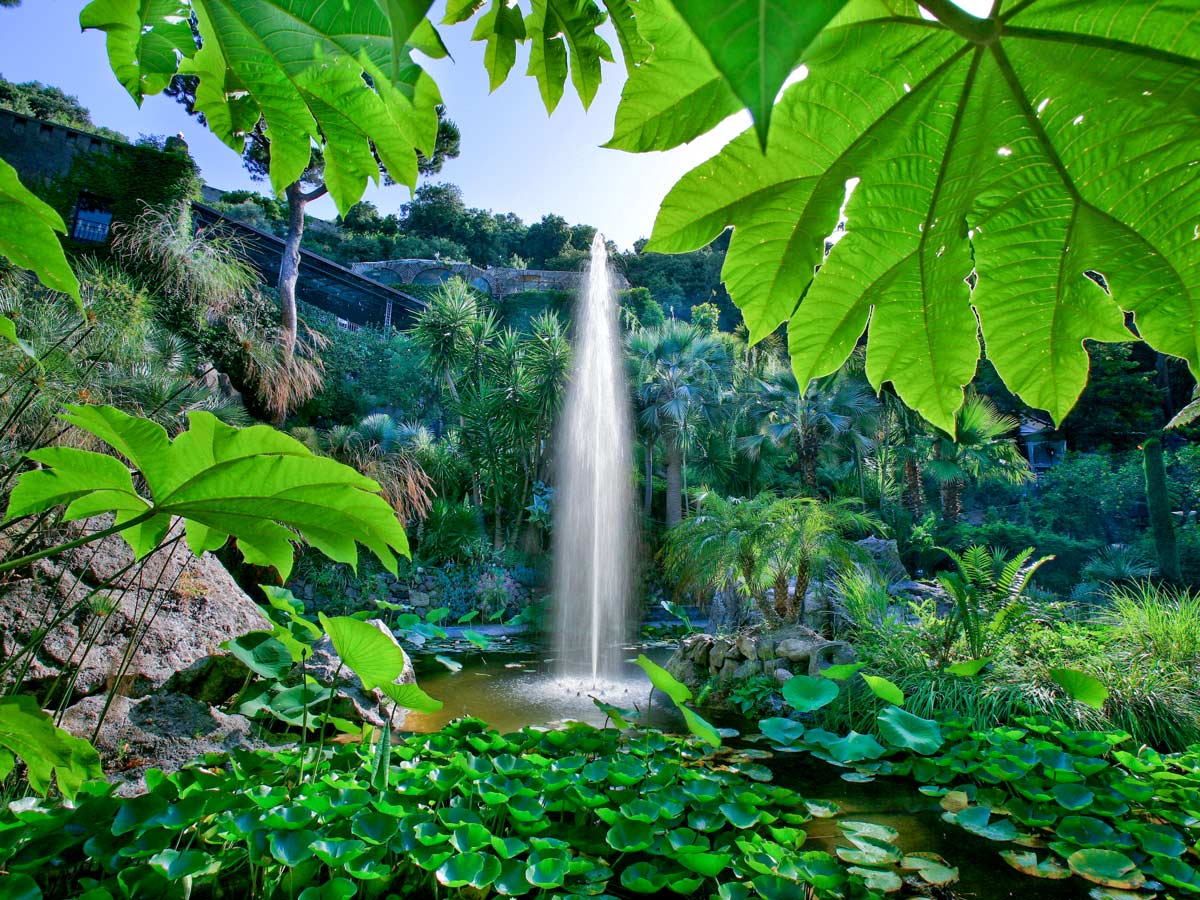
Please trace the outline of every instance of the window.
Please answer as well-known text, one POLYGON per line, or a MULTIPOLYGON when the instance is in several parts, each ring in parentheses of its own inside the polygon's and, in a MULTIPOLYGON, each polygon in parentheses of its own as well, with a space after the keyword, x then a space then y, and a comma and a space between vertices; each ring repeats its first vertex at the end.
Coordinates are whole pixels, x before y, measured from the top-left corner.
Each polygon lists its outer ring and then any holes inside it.
POLYGON ((78 242, 103 243, 108 239, 112 219, 111 202, 87 193, 81 193, 77 200, 71 232, 71 237, 78 242))

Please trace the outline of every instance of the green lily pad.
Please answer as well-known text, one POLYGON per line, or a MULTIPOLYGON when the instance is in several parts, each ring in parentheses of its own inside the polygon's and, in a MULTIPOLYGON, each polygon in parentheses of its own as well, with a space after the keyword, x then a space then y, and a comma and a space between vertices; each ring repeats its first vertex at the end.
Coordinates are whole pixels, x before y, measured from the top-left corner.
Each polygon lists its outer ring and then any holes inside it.
POLYGON ((864 835, 848 835, 855 848, 838 847, 834 851, 840 859, 853 865, 866 866, 882 866, 895 864, 901 860, 901 854, 897 847, 889 841, 875 838, 864 835))
POLYGON ((1050 790, 1057 803, 1064 808, 1073 811, 1083 809, 1090 806, 1095 796, 1092 791, 1078 783, 1066 783, 1064 784, 1057 784, 1050 790))
POLYGON ((721 804, 719 809, 732 826, 739 829, 747 829, 759 823, 763 818, 764 814, 761 810, 742 802, 721 804))
POLYGON ((727 853, 700 852, 680 854, 676 860, 684 867, 706 878, 714 878, 727 868, 732 859, 732 855, 727 853))
POLYGON ((930 755, 936 752, 942 747, 944 740, 937 722, 914 715, 896 706, 891 706, 877 716, 880 733, 889 744, 898 748, 907 749, 922 755, 930 755))
POLYGON ((1109 850, 1089 848, 1076 851, 1067 858, 1068 865, 1072 872, 1089 881, 1107 887, 1126 889, 1136 889, 1144 883, 1145 877, 1131 858, 1120 852, 1109 850))
POLYGON ((1000 852, 1000 856, 1011 866, 1024 874, 1036 877, 1055 880, 1062 880, 1070 877, 1071 873, 1069 869, 1061 864, 1055 857, 1051 856, 1039 862, 1036 852, 1028 851, 1005 850, 1000 852))
POLYGON ((898 874, 889 870, 876 869, 859 866, 850 866, 847 871, 851 874, 862 878, 869 889, 886 893, 890 893, 900 890, 903 886, 902 880, 898 874))
POLYGON ((568 865, 568 859, 564 856, 554 856, 541 859, 527 867, 526 878, 531 885, 546 890, 561 887, 567 877, 568 865))
POLYGON ((436 878, 442 884, 451 888, 459 888, 468 886, 478 889, 490 887, 502 871, 501 861, 491 854, 474 852, 463 852, 445 861, 436 872, 436 878))
POLYGON ((851 820, 842 820, 837 823, 840 830, 849 836, 864 835, 878 840, 890 842, 896 840, 899 835, 897 830, 888 826, 870 822, 851 820))
POLYGON ((970 832, 990 840, 1003 841, 1009 841, 1016 837, 1017 830, 1014 824, 1008 819, 991 820, 991 809, 986 806, 980 805, 966 808, 953 815, 951 820, 970 832))
POLYGON ((625 819, 620 819, 607 832, 606 841, 610 847, 619 852, 635 852, 646 849, 652 845, 655 839, 655 828, 653 824, 625 819))
POLYGON ((828 705, 838 696, 839 690, 837 684, 827 679, 796 674, 782 685, 781 692, 786 703, 798 711, 811 712, 828 705))
POLYGON ((622 871, 620 879, 622 886, 637 893, 650 894, 657 894, 668 885, 668 879, 655 864, 648 862, 637 862, 627 867, 622 871))
POLYGON ((783 747, 789 747, 802 739, 806 729, 803 724, 794 720, 780 717, 765 718, 759 722, 759 728, 761 733, 774 743, 783 747))

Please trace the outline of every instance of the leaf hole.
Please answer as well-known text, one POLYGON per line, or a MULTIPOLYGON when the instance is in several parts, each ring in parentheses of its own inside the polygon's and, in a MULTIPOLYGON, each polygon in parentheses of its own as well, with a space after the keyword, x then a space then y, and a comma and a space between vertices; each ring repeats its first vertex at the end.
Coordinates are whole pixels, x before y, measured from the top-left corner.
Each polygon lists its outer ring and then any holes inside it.
POLYGON ((1111 295, 1111 290, 1105 276, 1101 273, 1094 270, 1086 270, 1083 275, 1098 285, 1107 294, 1111 295))

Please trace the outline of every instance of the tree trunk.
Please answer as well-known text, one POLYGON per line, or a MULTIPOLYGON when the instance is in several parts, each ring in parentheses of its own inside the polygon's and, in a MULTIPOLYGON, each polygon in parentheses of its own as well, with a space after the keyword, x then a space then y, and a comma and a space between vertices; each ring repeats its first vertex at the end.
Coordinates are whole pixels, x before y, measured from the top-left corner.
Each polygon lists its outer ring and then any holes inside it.
POLYGON ((647 441, 644 445, 644 477, 645 478, 643 504, 644 516, 648 519, 652 518, 653 506, 653 461, 653 455, 654 441, 647 441))
POLYGON ((786 569, 781 568, 777 573, 774 582, 774 607, 777 614, 784 622, 789 623, 793 621, 793 612, 789 604, 789 581, 786 569))
POLYGON ((672 527, 679 524, 682 519, 682 450, 678 443, 677 439, 672 438, 667 441, 666 502, 666 510, 665 514, 667 527, 672 527))
POLYGON ((1175 530, 1167 486, 1165 465, 1160 438, 1153 436, 1143 443, 1143 456, 1146 498, 1160 576, 1172 582, 1180 582, 1180 573, 1175 530))
POLYGON ((919 522, 924 516, 924 499, 923 480, 920 466, 917 460, 911 456, 904 461, 903 471, 904 483, 903 501, 905 505, 912 514, 914 522, 919 522))
MULTIPOLYGON (((289 219, 285 244, 281 259, 277 288, 280 296, 281 312, 280 338, 285 378, 289 376, 297 340, 298 322, 296 299, 296 286, 299 274, 301 241, 305 225, 305 210, 307 203, 324 195, 326 188, 322 185, 305 194, 298 181, 286 187, 289 219)), ((287 411, 285 400, 275 412, 276 426, 282 426, 287 411)))
POLYGON ((796 582, 791 600, 791 604, 796 613, 794 621, 800 624, 805 624, 806 600, 808 588, 811 578, 811 571, 808 563, 803 561, 797 566, 796 582))
POLYGON ((942 483, 940 490, 943 520, 949 524, 954 524, 960 519, 962 512, 962 502, 963 482, 953 480, 942 483))
POLYGON ((802 485, 807 495, 813 497, 817 496, 818 490, 817 464, 818 460, 819 448, 815 441, 803 435, 798 443, 798 460, 802 485))

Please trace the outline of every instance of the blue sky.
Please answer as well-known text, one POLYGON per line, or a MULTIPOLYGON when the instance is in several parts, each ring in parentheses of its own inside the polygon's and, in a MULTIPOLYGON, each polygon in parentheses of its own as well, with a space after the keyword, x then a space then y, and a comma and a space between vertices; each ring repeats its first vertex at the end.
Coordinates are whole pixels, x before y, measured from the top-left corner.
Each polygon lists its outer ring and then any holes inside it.
MULTIPOLYGON (((595 225, 623 248, 649 233, 660 201, 678 177, 707 157, 748 123, 748 118, 731 120, 711 134, 671 152, 635 155, 599 147, 608 139, 623 79, 620 65, 605 65, 605 81, 587 114, 570 86, 554 115, 548 118, 533 79, 523 75, 526 59, 520 57, 507 83, 490 96, 482 60, 483 44, 469 41, 471 23, 442 29, 454 60, 432 61, 427 66, 438 82, 450 115, 463 130, 462 154, 433 179, 460 184, 468 206, 515 212, 529 223, 552 211, 571 221, 595 225)), ((92 112, 94 121, 131 136, 183 132, 207 182, 217 187, 269 189, 251 181, 235 155, 167 98, 149 97, 140 109, 119 85, 108 66, 101 32, 80 33, 77 16, 84 0, 27 0, 17 9, 0 9, 0 74, 12 81, 36 80, 56 85, 77 96, 92 112)), ((369 188, 367 195, 383 212, 395 211, 410 198, 406 187, 369 188)), ((336 211, 327 199, 311 210, 317 215, 332 217, 336 211)), ((608 30, 609 43, 620 58, 615 36, 608 30)), ((439 18, 441 3, 437 3, 432 17, 439 18)))

